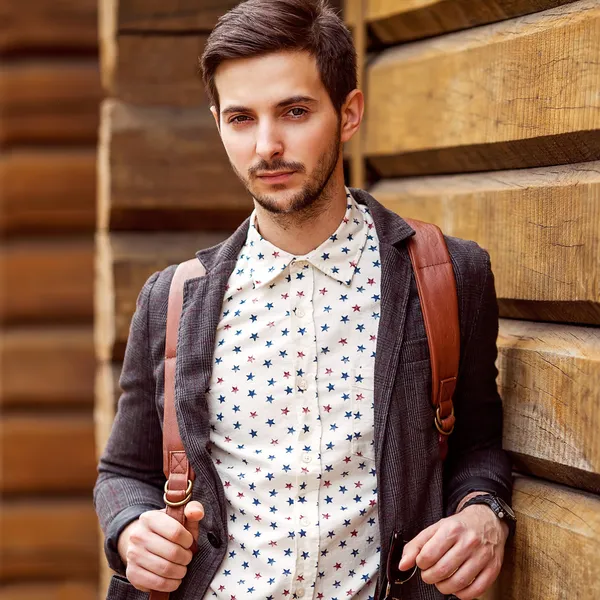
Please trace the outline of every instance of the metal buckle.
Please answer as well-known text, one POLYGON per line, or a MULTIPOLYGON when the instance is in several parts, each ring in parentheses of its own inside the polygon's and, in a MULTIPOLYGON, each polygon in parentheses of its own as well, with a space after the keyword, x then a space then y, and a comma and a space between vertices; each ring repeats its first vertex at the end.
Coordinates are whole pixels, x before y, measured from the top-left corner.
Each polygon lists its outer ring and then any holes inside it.
MULTIPOLYGON (((442 427, 441 422, 441 418, 439 413, 440 409, 439 405, 436 410, 436 413, 434 421, 436 427, 441 434, 448 436, 453 432, 454 428, 454 423, 450 431, 445 431, 442 427)), ((454 415, 454 407, 452 404, 451 413, 447 416, 449 417, 454 415)))
POLYGON ((165 504, 172 507, 176 507, 181 506, 187 503, 191 499, 192 481, 188 478, 188 484, 187 488, 185 492, 186 496, 183 500, 176 502, 169 501, 167 498, 167 493, 171 490, 168 490, 168 480, 165 482, 163 499, 164 499, 165 504))

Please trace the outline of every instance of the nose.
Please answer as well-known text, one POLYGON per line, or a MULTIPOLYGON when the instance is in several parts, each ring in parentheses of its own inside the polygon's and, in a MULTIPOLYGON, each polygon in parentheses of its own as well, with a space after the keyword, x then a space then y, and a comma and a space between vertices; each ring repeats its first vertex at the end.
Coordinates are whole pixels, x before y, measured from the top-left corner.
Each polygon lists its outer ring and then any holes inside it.
POLYGON ((267 121, 263 121, 257 129, 256 148, 257 155, 267 162, 271 161, 275 157, 283 155, 283 144, 278 129, 271 123, 267 121))

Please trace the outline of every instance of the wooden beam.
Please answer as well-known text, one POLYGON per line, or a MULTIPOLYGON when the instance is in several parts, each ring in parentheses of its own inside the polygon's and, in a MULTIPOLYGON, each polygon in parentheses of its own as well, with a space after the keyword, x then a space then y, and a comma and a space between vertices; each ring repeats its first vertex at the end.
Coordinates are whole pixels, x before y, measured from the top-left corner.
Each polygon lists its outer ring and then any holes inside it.
POLYGON ((65 238, 60 240, 26 239, 13 240, 5 244, 0 252, 0 260, 3 264, 3 281, 0 287, 0 314, 6 324, 74 323, 91 322, 93 315, 93 240, 84 238, 65 238))
POLYGON ((94 396, 93 385, 95 362, 93 339, 93 330, 91 326, 51 327, 46 328, 32 327, 11 328, 2 332, 3 339, 0 345, 0 377, 2 385, 1 407, 6 408, 14 408, 32 406, 48 408, 57 406, 74 407, 92 406, 94 396))
POLYGON ((525 477, 516 477, 512 502, 518 519, 515 538, 508 543, 498 586, 502 600, 541 600, 560 597, 577 598, 595 598, 600 592, 600 499, 591 494, 525 477))
POLYGON ((0 447, 2 451, 2 463, 3 470, 0 490, 4 493, 42 493, 59 492, 65 494, 91 491, 97 475, 95 458, 93 418, 91 413, 86 415, 53 413, 42 415, 24 415, 7 414, 2 417, 2 427, 0 431, 0 447))
POLYGON ((97 60, 91 59, 69 59, 24 59, 4 63, 0 70, 0 109, 3 114, 3 125, 0 131, 0 144, 5 145, 20 143, 94 143, 97 137, 98 119, 98 107, 101 96, 100 80, 97 60))
POLYGON ((0 600, 40 600, 42 597, 45 600, 98 600, 98 584, 94 581, 72 581, 58 582, 47 580, 47 581, 36 583, 29 583, 23 582, 4 584, 0 588, 0 600))
POLYGON ((188 109, 135 107, 108 99, 103 105, 98 164, 99 189, 98 194, 98 224, 100 229, 152 229, 233 230, 253 209, 251 197, 233 173, 213 119, 208 109, 188 109))
MULTIPOLYGON (((500 2, 496 0, 481 0, 475 4, 468 0, 404 0, 400 3, 396 0, 366 0, 366 10, 365 19, 378 42, 384 44, 393 44, 410 41, 507 19, 556 7, 574 0, 516 0, 509 2, 500 2)), ((351 27, 355 27, 358 19, 356 4, 351 0, 346 0, 344 14, 346 23, 351 27)))
POLYGON ((97 279, 95 289, 95 333, 96 355, 99 360, 106 361, 122 359, 129 332, 130 321, 135 310, 136 300, 145 281, 152 273, 193 257, 198 250, 218 243, 228 237, 228 233, 184 233, 114 234, 98 233, 96 241, 96 267, 97 279))
POLYGON ((96 451, 96 456, 99 459, 103 452, 111 431, 116 411, 117 404, 121 391, 119 385, 119 379, 122 368, 122 363, 102 362, 98 364, 95 381, 95 399, 94 416, 96 451))
POLYGON ((597 408, 600 404, 600 329, 501 319, 498 341, 499 355, 498 364, 499 372, 498 383, 504 406, 504 424, 503 447, 511 453, 515 466, 521 471, 600 494, 600 446, 598 434, 600 427, 600 414, 597 408))
POLYGON ((474 240, 490 252, 502 316, 527 319, 600 324, 600 279, 596 276, 600 251, 600 161, 548 168, 464 175, 383 180, 371 189, 372 194, 387 207, 403 216, 434 222, 448 235, 474 240))
POLYGON ((0 577, 3 581, 25 579, 33 580, 42 578, 79 580, 96 578, 98 574, 99 556, 98 523, 97 516, 89 499, 64 499, 32 498, 27 500, 3 501, 0 508, 0 549, 2 557, 0 564, 0 577))
POLYGON ((29 0, 25 3, 12 0, 1 0, 0 5, 0 52, 5 53, 10 52, 48 49, 93 51, 97 46, 97 0, 61 0, 60 8, 44 0, 29 0))
POLYGON ((124 34, 112 41, 115 47, 108 50, 111 40, 103 40, 103 44, 111 58, 104 61, 102 78, 105 88, 110 96, 132 104, 147 105, 194 106, 200 107, 208 111, 208 104, 201 79, 198 73, 198 60, 203 51, 207 36, 203 34, 166 36, 162 35, 146 35, 124 34))
POLYGON ((52 233, 57 234, 87 231, 93 231, 95 224, 96 208, 95 204, 96 186, 96 148, 81 149, 70 149, 62 147, 19 149, 0 154, 0 192, 3 198, 3 217, 0 221, 0 232, 10 234, 52 233))
POLYGON ((367 93, 365 151, 373 167, 384 177, 429 173, 445 173, 531 167, 600 159, 600 97, 597 93, 597 82, 600 78, 600 35, 600 7, 596 0, 581 0, 552 10, 425 41, 404 45, 384 51, 371 64, 367 71, 367 93), (565 86, 564 81, 576 81, 577 85, 565 86))

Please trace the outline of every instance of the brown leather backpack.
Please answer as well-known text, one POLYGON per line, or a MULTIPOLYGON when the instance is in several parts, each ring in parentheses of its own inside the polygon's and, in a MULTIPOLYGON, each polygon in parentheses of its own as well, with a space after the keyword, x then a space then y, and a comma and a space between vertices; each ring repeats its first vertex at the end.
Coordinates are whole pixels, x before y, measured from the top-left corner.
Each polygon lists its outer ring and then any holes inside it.
MULTIPOLYGON (((460 337, 456 284, 450 258, 442 232, 436 225, 410 219, 404 219, 417 233, 408 240, 408 249, 418 290, 429 345, 432 379, 432 402, 435 409, 434 424, 438 432, 440 456, 443 461, 447 454, 447 438, 453 431, 455 420, 452 400, 456 384, 459 361, 460 337)), ((176 270, 170 286, 166 332, 163 446, 163 468, 166 478, 164 499, 167 507, 166 513, 185 525, 184 507, 190 501, 195 474, 187 458, 179 432, 175 411, 175 368, 178 331, 183 299, 183 284, 188 279, 205 275, 205 268, 196 257, 180 264, 176 270)), ((149 600, 166 600, 170 597, 168 592, 151 591, 149 600)))

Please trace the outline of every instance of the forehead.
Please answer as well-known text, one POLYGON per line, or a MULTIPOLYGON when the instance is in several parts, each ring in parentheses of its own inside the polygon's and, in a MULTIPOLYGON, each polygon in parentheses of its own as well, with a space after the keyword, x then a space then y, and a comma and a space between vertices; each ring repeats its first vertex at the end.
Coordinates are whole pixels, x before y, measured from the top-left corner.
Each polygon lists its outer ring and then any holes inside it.
POLYGON ((307 52, 278 52, 256 57, 226 60, 218 68, 215 74, 215 81, 222 109, 231 104, 252 107, 265 107, 274 105, 283 98, 294 95, 307 95, 322 100, 327 94, 320 78, 315 58, 307 52))

